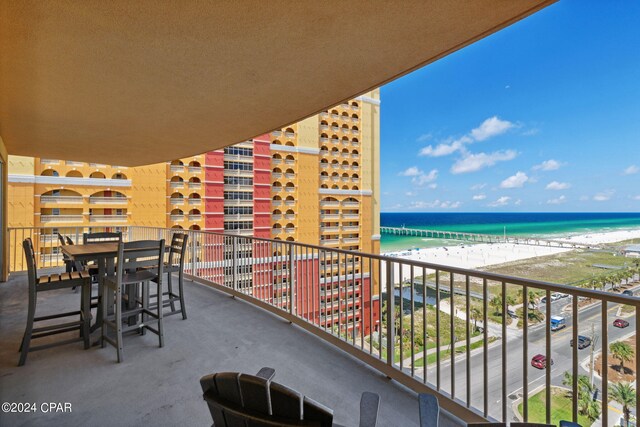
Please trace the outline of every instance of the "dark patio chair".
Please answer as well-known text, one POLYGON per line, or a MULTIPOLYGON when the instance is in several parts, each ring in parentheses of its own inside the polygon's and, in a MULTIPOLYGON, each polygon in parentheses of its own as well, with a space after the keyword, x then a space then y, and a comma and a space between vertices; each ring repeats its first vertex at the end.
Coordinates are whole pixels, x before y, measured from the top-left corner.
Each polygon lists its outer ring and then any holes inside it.
MULTIPOLYGON (((83 244, 107 243, 108 242, 118 242, 122 241, 122 232, 97 232, 95 233, 83 233, 83 244)), ((97 283, 97 277, 99 270, 98 266, 94 264, 90 264, 86 266, 86 267, 93 281, 97 283)))
POLYGON ((422 393, 418 395, 419 401, 419 405, 420 427, 438 427, 440 407, 436 396, 431 394, 422 393))
MULTIPOLYGON (((213 374, 202 377, 200 381, 204 399, 207 403, 214 422, 214 427, 250 426, 281 426, 285 427, 316 426, 326 427, 333 426, 333 412, 324 406, 283 385, 271 381, 276 373, 272 368, 262 368, 255 376, 233 372, 228 372, 213 374)), ((366 392, 362 394, 360 405, 360 427, 374 427, 377 422, 379 403, 379 395, 366 392)))
POLYGON ((163 260, 165 248, 165 241, 145 240, 118 244, 117 265, 115 276, 107 276, 103 282, 102 305, 102 312, 105 316, 102 322, 101 339, 102 348, 107 342, 117 348, 117 359, 119 363, 124 359, 123 346, 123 333, 134 330, 139 332, 143 335, 148 330, 158 335, 159 347, 163 347, 164 343, 162 306, 157 306, 155 312, 149 307, 149 282, 157 284, 157 294, 162 292, 163 260), (142 296, 139 301, 136 297, 138 284, 142 284, 142 296), (108 314, 109 301, 114 301, 115 308, 112 314, 108 314), (128 301, 125 307, 123 295, 126 291, 128 301), (128 326, 123 326, 123 318, 127 318, 129 322, 128 326), (114 337, 109 337, 109 329, 114 331, 114 337), (152 328, 153 323, 158 326, 152 328))
POLYGON ((27 264, 28 275, 29 297, 27 324, 19 350, 21 354, 18 365, 24 365, 28 352, 79 341, 83 341, 85 350, 89 348, 90 330, 90 289, 91 283, 89 275, 85 272, 68 272, 56 274, 38 276, 35 254, 32 241, 28 238, 22 242, 27 264), (37 317, 35 317, 38 294, 42 292, 75 287, 81 287, 81 307, 80 311, 74 311, 37 317), (80 336, 56 342, 32 347, 31 340, 62 333, 76 331, 80 331, 80 336), (35 323, 73 316, 78 316, 79 320, 53 324, 49 322, 44 326, 35 327, 35 323))
MULTIPOLYGON (((188 235, 185 233, 173 233, 167 261, 164 266, 164 272, 167 273, 167 286, 168 290, 162 292, 162 299, 163 307, 170 307, 170 311, 164 313, 165 316, 181 313, 183 320, 187 319, 186 309, 184 299, 183 283, 184 281, 184 268, 185 256, 187 248, 188 235), (174 293, 172 277, 173 273, 178 273, 178 293, 174 293), (176 310, 176 301, 181 306, 176 310)), ((158 298, 158 295, 151 295, 151 298, 158 298)), ((152 309, 158 303, 156 302, 151 305, 152 309)))

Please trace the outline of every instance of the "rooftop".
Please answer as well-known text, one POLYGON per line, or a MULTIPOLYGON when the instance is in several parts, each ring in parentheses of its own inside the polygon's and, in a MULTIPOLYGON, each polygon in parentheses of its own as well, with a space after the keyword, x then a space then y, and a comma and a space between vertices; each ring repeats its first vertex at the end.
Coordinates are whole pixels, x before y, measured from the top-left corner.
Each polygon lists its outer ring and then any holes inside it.
MULTIPOLYGON (((276 370, 275 380, 291 387, 333 409, 336 423, 357 426, 360 394, 364 391, 377 392, 381 398, 379 426, 400 425, 409 426, 418 424, 417 395, 328 343, 274 315, 204 285, 192 282, 185 282, 188 320, 173 315, 165 319, 165 348, 158 348, 156 336, 125 336, 125 362, 117 364, 114 347, 94 347, 84 351, 81 342, 30 353, 25 366, 17 367, 19 342, 24 330, 27 306, 26 275, 16 272, 0 289, 0 376, 0 401, 34 402, 39 406, 44 402, 69 402, 72 406, 72 413, 0 414, 0 425, 46 424, 83 425, 177 425, 189 420, 190 425, 210 425, 212 421, 197 381, 205 374, 224 371, 256 372, 266 365, 276 370)), ((42 293, 38 300, 39 310, 75 309, 79 301, 79 295, 66 290, 42 293)), ((445 414, 444 425, 452 425, 450 418, 445 414)))

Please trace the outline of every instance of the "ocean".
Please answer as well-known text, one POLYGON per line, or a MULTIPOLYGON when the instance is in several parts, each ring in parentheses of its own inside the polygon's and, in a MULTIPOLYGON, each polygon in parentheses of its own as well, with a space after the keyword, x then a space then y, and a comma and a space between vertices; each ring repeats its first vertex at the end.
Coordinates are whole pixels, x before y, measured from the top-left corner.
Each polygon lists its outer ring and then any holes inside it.
MULTIPOLYGON (((518 236, 529 236, 555 238, 597 232, 603 232, 623 229, 640 228, 640 213, 381 213, 381 226, 454 231, 498 235, 502 236, 506 228, 507 235, 518 236)), ((461 244, 461 241, 449 241, 441 239, 429 239, 412 236, 397 236, 382 234, 381 243, 381 251, 385 252, 430 247, 461 244)))

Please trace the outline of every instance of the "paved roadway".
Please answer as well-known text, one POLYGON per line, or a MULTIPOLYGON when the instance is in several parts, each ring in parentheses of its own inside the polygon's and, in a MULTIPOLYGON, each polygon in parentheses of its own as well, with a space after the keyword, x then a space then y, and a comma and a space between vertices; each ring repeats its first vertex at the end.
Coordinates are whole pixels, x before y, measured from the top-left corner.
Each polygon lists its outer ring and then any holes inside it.
MULTIPOLYGON (((529 328, 528 346, 528 354, 523 362, 522 331, 508 328, 506 373, 507 387, 507 415, 510 420, 515 419, 511 405, 522 391, 525 362, 530 392, 545 384, 545 370, 540 370, 531 366, 530 361, 535 354, 545 354, 546 334, 544 325, 537 325, 529 328)), ((562 385, 564 371, 572 372, 572 348, 570 344, 573 328, 573 320, 571 314, 565 313, 567 328, 551 333, 551 356, 554 362, 551 372, 551 385, 562 385)), ((502 419, 502 341, 498 341, 488 348, 488 404, 490 416, 502 419)), ((484 384, 483 367, 483 353, 482 348, 472 351, 470 367, 471 398, 472 406, 483 409, 484 384)), ((578 319, 579 335, 592 336, 592 324, 597 338, 601 336, 601 303, 579 311, 578 319)), ((609 343, 634 333, 635 316, 626 318, 630 323, 629 327, 622 329, 611 326, 620 304, 608 303, 609 343)), ((455 359, 455 396, 466 402, 466 362, 464 354, 455 359)), ((451 363, 447 361, 441 365, 441 389, 449 393, 451 389, 451 363)), ((571 298, 566 298, 552 302, 552 314, 561 313, 563 307, 571 302, 571 298)), ((591 350, 591 346, 578 351, 579 364, 589 360, 591 350)), ((429 383, 436 383, 436 368, 428 368, 427 379, 429 383)), ((601 340, 597 339, 594 347, 597 352, 601 347, 601 340)), ((590 373, 580 366, 579 373, 584 375, 590 373)), ((416 374, 422 375, 422 370, 416 370, 416 374)), ((597 387, 600 383, 596 377, 597 387)))

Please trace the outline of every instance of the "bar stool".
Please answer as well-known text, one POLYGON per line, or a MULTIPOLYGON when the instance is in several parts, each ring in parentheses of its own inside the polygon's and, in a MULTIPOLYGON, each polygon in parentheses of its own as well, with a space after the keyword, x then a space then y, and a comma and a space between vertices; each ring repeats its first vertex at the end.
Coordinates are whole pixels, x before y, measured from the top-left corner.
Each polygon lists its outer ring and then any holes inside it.
POLYGON ((87 272, 80 271, 38 276, 36 264, 35 253, 31 239, 27 238, 23 242, 23 247, 27 263, 29 291, 29 300, 27 324, 19 350, 21 354, 18 365, 19 367, 25 364, 28 352, 34 351, 79 341, 84 341, 84 348, 88 349, 90 345, 90 293, 91 279, 87 272), (81 310, 37 317, 35 317, 38 294, 45 291, 77 287, 81 287, 81 310), (32 347, 31 340, 76 330, 80 330, 80 337, 55 342, 32 347), (39 322, 73 316, 79 316, 79 320, 37 327, 33 326, 39 322))

